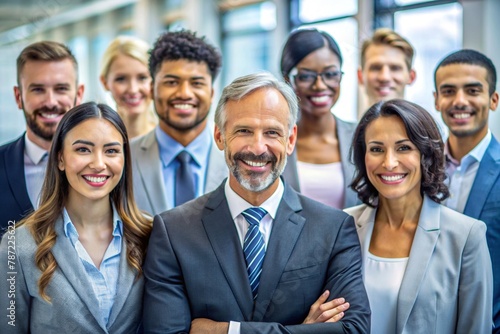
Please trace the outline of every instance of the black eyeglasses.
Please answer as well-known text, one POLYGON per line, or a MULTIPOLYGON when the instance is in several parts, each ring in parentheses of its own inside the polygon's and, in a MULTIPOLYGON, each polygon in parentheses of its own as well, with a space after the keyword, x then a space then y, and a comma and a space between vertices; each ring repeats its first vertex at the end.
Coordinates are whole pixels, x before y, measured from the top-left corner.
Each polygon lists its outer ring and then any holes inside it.
POLYGON ((321 77, 325 85, 330 86, 336 86, 340 83, 343 73, 342 71, 332 70, 326 71, 319 73, 311 71, 300 70, 294 74, 292 72, 291 76, 294 80, 296 85, 303 88, 308 88, 316 82, 318 76, 322 76, 321 77))

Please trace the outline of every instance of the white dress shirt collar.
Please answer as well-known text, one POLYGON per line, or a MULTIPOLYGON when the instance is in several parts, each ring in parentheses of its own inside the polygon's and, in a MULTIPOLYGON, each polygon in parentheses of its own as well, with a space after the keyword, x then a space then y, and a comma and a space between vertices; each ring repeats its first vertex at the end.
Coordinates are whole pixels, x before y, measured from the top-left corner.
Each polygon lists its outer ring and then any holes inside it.
MULTIPOLYGON (((225 193, 231 215, 233 220, 245 210, 249 208, 254 206, 249 203, 241 197, 229 186, 229 177, 225 184, 225 193)), ((277 188, 275 192, 265 201, 259 206, 264 209, 265 209, 273 220, 275 219, 277 210, 281 201, 284 191, 284 187, 283 183, 281 179, 279 179, 279 183, 277 188)))
POLYGON ((35 165, 38 165, 44 156, 48 152, 34 143, 28 138, 27 133, 25 135, 25 152, 26 154, 35 165))

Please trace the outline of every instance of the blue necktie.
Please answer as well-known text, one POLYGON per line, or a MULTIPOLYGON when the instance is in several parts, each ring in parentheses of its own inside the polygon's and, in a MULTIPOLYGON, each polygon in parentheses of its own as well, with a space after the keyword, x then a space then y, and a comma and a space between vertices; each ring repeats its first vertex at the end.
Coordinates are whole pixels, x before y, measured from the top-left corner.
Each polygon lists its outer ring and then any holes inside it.
POLYGON ((176 158, 179 162, 179 166, 176 172, 175 195, 175 205, 178 206, 190 200, 195 198, 194 179, 194 175, 191 166, 190 167, 191 155, 185 151, 181 151, 176 158))
POLYGON ((250 284, 254 300, 256 299, 262 270, 262 266, 265 254, 265 245, 263 236, 259 229, 259 224, 263 217, 267 214, 266 210, 259 207, 253 207, 241 212, 249 224, 249 228, 246 234, 244 241, 243 249, 245 257, 250 284))

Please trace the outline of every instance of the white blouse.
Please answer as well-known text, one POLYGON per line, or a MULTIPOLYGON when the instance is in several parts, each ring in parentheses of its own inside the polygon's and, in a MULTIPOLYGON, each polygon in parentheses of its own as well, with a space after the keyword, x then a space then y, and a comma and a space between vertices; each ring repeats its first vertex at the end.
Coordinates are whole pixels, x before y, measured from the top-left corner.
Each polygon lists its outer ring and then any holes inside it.
POLYGON ((315 164, 297 161, 297 165, 299 184, 302 194, 306 196, 330 206, 340 209, 343 209, 345 190, 343 172, 341 162, 330 163, 326 164, 315 164))
POLYGON ((363 278, 369 301, 372 313, 371 318, 371 334, 389 334, 396 333, 397 300, 400 288, 404 275, 408 261, 408 257, 404 258, 384 258, 368 253, 364 266, 363 278))

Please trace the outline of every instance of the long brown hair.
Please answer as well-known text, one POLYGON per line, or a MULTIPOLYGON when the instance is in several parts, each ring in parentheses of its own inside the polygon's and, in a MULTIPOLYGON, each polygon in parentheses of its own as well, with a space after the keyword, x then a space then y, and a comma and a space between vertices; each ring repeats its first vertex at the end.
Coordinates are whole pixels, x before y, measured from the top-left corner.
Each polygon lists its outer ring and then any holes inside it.
POLYGON ((89 102, 75 107, 66 113, 60 122, 54 137, 50 151, 46 174, 42 189, 39 209, 22 222, 30 230, 38 247, 35 254, 35 263, 42 273, 38 281, 39 293, 45 301, 50 301, 50 297, 44 292, 57 268, 57 264, 51 250, 56 242, 57 236, 55 230, 55 224, 60 218, 68 196, 69 185, 64 171, 58 170, 58 158, 63 148, 64 140, 69 131, 84 121, 95 118, 108 120, 122 134, 125 165, 121 179, 109 195, 123 223, 124 239, 126 246, 127 263, 141 275, 142 271, 141 267, 145 254, 149 235, 152 229, 151 218, 143 214, 137 207, 134 200, 132 183, 131 156, 127 133, 125 126, 119 115, 107 105, 89 102))

